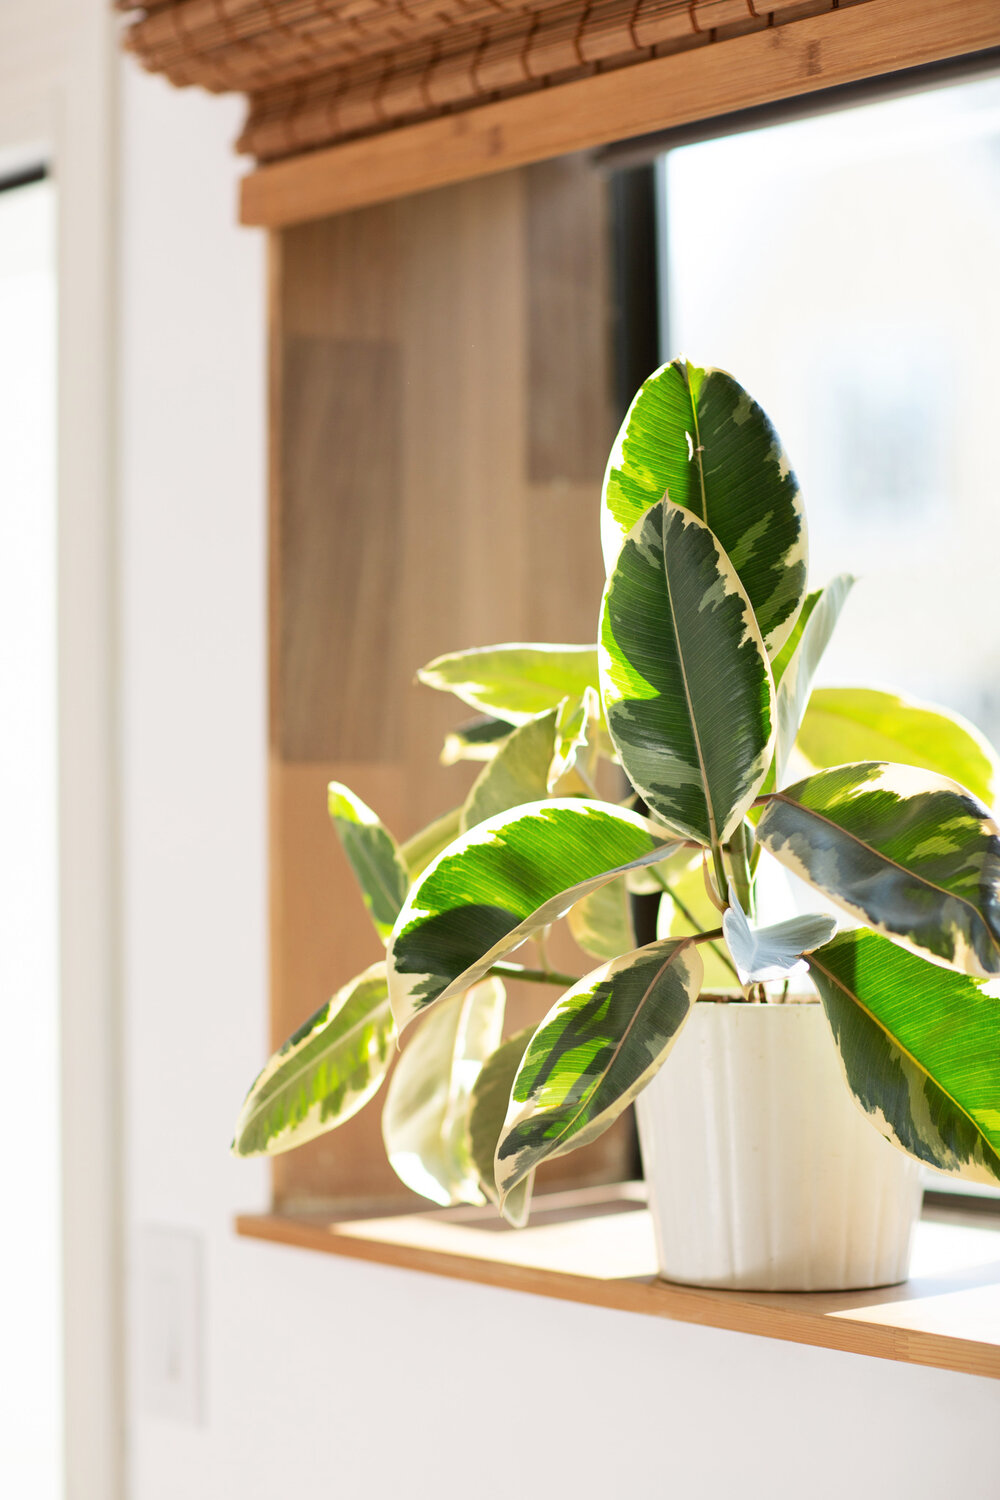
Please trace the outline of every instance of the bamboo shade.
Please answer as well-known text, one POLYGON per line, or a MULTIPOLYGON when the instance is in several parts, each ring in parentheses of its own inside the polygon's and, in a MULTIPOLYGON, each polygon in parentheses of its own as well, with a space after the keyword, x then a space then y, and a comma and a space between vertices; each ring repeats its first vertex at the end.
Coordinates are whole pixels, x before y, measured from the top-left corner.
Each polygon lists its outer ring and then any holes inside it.
POLYGON ((871 0, 145 0, 117 0, 118 8, 131 14, 125 44, 149 70, 160 72, 177 85, 199 85, 215 92, 240 91, 249 95, 249 111, 238 149, 267 162, 685 50, 706 47, 748 32, 778 26, 871 0))

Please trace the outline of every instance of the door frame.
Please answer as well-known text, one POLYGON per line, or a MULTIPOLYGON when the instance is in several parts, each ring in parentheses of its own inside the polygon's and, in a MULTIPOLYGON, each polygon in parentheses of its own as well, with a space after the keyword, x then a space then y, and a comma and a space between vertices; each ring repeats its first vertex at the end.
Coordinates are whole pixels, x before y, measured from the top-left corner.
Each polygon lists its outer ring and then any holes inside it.
POLYGON ((57 582, 58 848, 62 1264, 65 1494, 72 1500, 120 1500, 124 1493, 123 1226, 121 1152, 121 1033, 119 997, 115 551, 114 534, 114 323, 116 27, 107 0, 8 0, 0 15, 0 175, 44 163, 57 187, 58 350, 57 582))

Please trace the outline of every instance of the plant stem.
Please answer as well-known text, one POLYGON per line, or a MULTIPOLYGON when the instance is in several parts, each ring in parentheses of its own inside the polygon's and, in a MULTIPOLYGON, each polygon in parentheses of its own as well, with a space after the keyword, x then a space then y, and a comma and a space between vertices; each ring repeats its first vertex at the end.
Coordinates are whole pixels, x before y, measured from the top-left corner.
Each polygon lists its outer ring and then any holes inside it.
POLYGON ((577 983, 579 977, 548 970, 523 967, 519 965, 499 962, 491 966, 488 972, 490 976, 569 987, 577 983))
POLYGON ((731 863, 733 872, 733 883, 737 898, 748 918, 752 919, 754 914, 753 891, 747 845, 745 825, 742 821, 732 835, 729 846, 731 863))
POLYGON ((720 927, 710 931, 701 933, 697 933, 692 936, 691 940, 695 943, 707 942, 712 943, 716 940, 723 937, 723 929, 720 927))
POLYGON ((719 897, 724 906, 727 901, 728 879, 721 845, 713 843, 712 848, 712 855, 719 897))

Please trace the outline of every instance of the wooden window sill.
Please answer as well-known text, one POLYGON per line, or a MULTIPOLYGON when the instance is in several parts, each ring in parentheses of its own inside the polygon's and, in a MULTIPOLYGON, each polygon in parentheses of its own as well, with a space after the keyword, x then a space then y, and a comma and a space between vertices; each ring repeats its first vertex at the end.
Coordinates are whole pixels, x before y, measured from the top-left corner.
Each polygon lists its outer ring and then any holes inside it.
POLYGON ((547 1195, 536 1200, 530 1227, 517 1233, 506 1228, 490 1208, 371 1213, 371 1208, 341 1215, 277 1213, 238 1217, 240 1235, 568 1300, 1000 1379, 1000 1224, 941 1209, 927 1209, 919 1227, 911 1279, 904 1285, 861 1292, 783 1294, 715 1291, 674 1285, 656 1277, 652 1228, 641 1183, 547 1195))

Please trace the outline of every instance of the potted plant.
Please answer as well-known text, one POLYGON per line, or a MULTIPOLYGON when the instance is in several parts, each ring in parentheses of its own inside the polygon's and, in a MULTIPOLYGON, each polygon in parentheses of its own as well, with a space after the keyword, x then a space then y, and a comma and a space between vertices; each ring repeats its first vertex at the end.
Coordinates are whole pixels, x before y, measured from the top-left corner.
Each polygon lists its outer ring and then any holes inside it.
POLYGON ((796 481, 768 417, 731 375, 677 360, 654 374, 636 395, 607 465, 600 518, 607 573, 595 647, 506 645, 440 657, 420 674, 426 684, 453 692, 484 716, 448 738, 444 757, 485 762, 465 804, 401 847, 349 788, 330 787, 330 811, 386 952, 288 1040, 251 1087, 236 1129, 237 1154, 284 1151, 344 1122, 381 1088, 402 1033, 419 1021, 391 1076, 382 1117, 386 1150, 401 1179, 438 1203, 493 1201, 513 1225, 525 1223, 536 1167, 595 1139, 635 1098, 663 1274, 699 1284, 799 1288, 875 1285, 905 1277, 923 1162, 971 1181, 1000 1183, 1000 1002, 985 983, 1000 974, 1000 833, 991 816, 998 762, 984 738, 956 716, 865 688, 810 690, 813 675, 853 582, 846 576, 808 593, 805 513, 796 481), (514 975, 560 991, 537 1025, 505 1037, 503 980, 514 975), (561 918, 598 965, 582 976, 552 972, 543 936, 561 918), (630 899, 640 889, 660 893, 656 940, 636 945, 630 899), (789 915, 770 920, 767 872, 789 875, 789 915), (602 762, 621 768, 623 800, 596 795, 602 762), (511 958, 530 939, 538 957, 526 965, 511 958))

